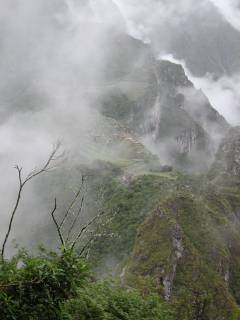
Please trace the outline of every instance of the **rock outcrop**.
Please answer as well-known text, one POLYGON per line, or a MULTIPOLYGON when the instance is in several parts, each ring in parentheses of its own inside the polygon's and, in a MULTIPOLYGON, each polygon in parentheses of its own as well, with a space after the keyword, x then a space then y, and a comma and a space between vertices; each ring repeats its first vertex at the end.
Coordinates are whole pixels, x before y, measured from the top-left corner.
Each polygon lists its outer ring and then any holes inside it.
POLYGON ((100 96, 102 114, 121 122, 130 131, 134 132, 145 145, 149 149, 159 156, 160 161, 176 166, 180 169, 191 171, 206 171, 213 157, 219 142, 229 128, 228 124, 210 104, 208 100, 201 91, 196 90, 187 77, 182 66, 163 60, 159 61, 155 59, 149 46, 126 35, 117 35, 111 45, 111 58, 105 71, 106 80, 104 93, 100 96))

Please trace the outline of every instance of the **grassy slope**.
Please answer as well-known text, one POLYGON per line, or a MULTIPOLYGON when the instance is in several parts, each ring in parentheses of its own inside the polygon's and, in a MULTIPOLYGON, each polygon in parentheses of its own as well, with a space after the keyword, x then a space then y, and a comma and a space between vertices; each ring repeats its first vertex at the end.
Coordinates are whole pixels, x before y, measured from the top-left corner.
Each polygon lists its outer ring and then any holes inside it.
POLYGON ((92 262, 98 265, 98 271, 107 274, 118 275, 122 273, 122 279, 131 285, 147 290, 150 282, 158 293, 164 296, 165 290, 164 280, 172 282, 170 301, 177 307, 182 319, 194 319, 203 312, 205 319, 238 319, 239 286, 240 254, 240 226, 235 213, 238 187, 225 194, 226 189, 209 184, 205 178, 197 177, 190 177, 174 172, 163 173, 159 172, 144 172, 140 171, 125 185, 121 179, 123 172, 111 179, 111 173, 105 181, 106 193, 105 205, 108 215, 114 217, 106 227, 106 235, 96 242, 92 251, 92 262), (231 201, 235 195, 235 202, 231 201))

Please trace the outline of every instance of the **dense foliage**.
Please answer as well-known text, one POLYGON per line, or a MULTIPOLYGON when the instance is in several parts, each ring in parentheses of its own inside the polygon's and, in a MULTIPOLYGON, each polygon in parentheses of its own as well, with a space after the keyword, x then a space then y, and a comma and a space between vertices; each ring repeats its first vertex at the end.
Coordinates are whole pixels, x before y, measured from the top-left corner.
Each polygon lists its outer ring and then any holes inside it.
POLYGON ((92 277, 88 267, 84 260, 71 251, 64 251, 60 254, 43 252, 37 256, 31 256, 25 252, 22 252, 11 260, 2 262, 0 266, 0 311, 1 319, 12 320, 52 320, 56 319, 67 320, 78 320, 92 319, 97 320, 118 319, 129 320, 133 319, 170 320, 174 319, 173 314, 165 304, 161 303, 157 296, 142 297, 140 293, 134 290, 121 288, 116 284, 104 282, 95 282, 92 277))
POLYGON ((115 320, 119 319, 126 320, 133 320, 137 319, 142 320, 171 320, 175 319, 173 312, 165 304, 160 302, 159 297, 152 295, 143 298, 137 290, 126 290, 113 283, 104 282, 102 283, 94 283, 90 284, 86 287, 80 289, 77 297, 67 302, 63 309, 63 320, 86 320, 90 319, 99 320, 115 320))
POLYGON ((153 171, 130 178, 127 184, 115 179, 109 187, 110 192, 106 194, 106 204, 110 212, 118 212, 107 226, 107 234, 111 231, 115 236, 111 238, 104 236, 91 247, 90 257, 97 272, 106 276, 121 274, 124 267, 124 279, 131 286, 139 289, 147 278, 151 278, 155 288, 161 296, 166 297, 169 293, 171 302, 177 310, 177 316, 181 319, 187 320, 202 319, 206 320, 219 319, 240 319, 239 300, 239 289, 240 243, 238 214, 240 206, 239 195, 239 185, 228 180, 210 182, 206 176, 197 176, 185 175, 175 172, 159 172, 153 171))
POLYGON ((67 299, 76 295, 77 289, 85 284, 89 275, 88 267, 84 261, 71 252, 65 251, 60 255, 53 253, 47 255, 43 252, 42 254, 35 257, 23 252, 8 262, 2 262, 0 269, 0 314, 3 319, 53 319, 59 319, 59 312, 61 303, 67 299))

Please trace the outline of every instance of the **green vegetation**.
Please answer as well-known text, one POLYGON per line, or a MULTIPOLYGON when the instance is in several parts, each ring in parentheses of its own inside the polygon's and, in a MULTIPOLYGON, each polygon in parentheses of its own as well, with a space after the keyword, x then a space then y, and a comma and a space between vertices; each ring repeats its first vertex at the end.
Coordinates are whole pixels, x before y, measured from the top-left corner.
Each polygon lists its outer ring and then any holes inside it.
POLYGON ((176 172, 144 171, 124 179, 128 167, 119 167, 115 164, 99 162, 100 169, 95 169, 91 190, 96 193, 99 187, 104 189, 103 208, 107 222, 98 227, 98 235, 90 248, 89 261, 96 277, 89 270, 88 263, 73 252, 66 249, 58 253, 47 253, 43 251, 35 257, 23 252, 9 261, 2 262, 0 268, 0 314, 6 319, 25 319, 29 320, 46 319, 75 320, 79 319, 122 320, 142 319, 153 320, 192 320, 196 319, 209 320, 215 319, 238 320, 240 316, 239 306, 240 296, 239 292, 240 278, 240 227, 236 213, 240 207, 238 182, 234 180, 218 180, 217 185, 203 176, 188 176, 176 172), (96 279, 105 277, 106 281, 96 279), (113 275, 115 280, 108 281, 113 275))
POLYGON ((106 265, 106 257, 112 257, 108 260, 114 260, 114 266, 111 262, 109 265, 109 272, 114 275, 115 271, 119 272, 132 250, 137 233, 138 228, 144 221, 146 217, 151 211, 159 200, 159 197, 163 197, 168 187, 173 187, 176 182, 176 174, 172 173, 160 175, 155 175, 151 173, 150 174, 137 177, 130 181, 128 185, 126 185, 117 179, 111 179, 109 176, 104 185, 106 189, 105 194, 105 209, 111 221, 107 226, 105 230, 106 235, 97 239, 92 249, 91 260, 96 269, 106 272, 109 264, 106 265), (109 238, 108 234, 112 234, 113 236, 109 238))
POLYGON ((110 282, 100 282, 98 283, 93 283, 86 287, 79 290, 77 297, 68 301, 63 308, 63 319, 70 320, 76 319, 86 320, 90 319, 103 320, 115 320, 119 319, 126 320, 133 320, 137 319, 142 320, 175 320, 174 312, 171 308, 161 301, 157 295, 142 296, 137 290, 120 288, 118 285, 110 282))
POLYGON ((73 251, 64 251, 58 254, 42 252, 39 256, 31 256, 24 252, 20 252, 20 254, 9 261, 2 262, 0 266, 0 311, 1 319, 10 320, 61 320, 113 320, 117 319, 128 320, 134 319, 151 320, 175 320, 174 313, 157 295, 151 295, 143 297, 138 291, 121 287, 115 283, 101 282, 95 282, 85 261, 77 256, 73 251))
POLYGON ((238 186, 229 181, 222 184, 210 182, 206 176, 189 176, 174 172, 150 172, 132 176, 127 183, 121 182, 122 172, 113 179, 106 173, 107 177, 104 181, 105 191, 105 208, 111 220, 105 230, 106 232, 92 247, 90 256, 92 264, 98 275, 108 277, 109 275, 120 276, 123 282, 143 292, 149 291, 149 282, 151 286, 150 292, 155 292, 161 297, 167 297, 176 310, 180 319, 190 320, 195 319, 238 319, 240 315, 238 306, 239 296, 240 248, 240 226, 237 221, 236 210, 240 208, 238 186), (106 236, 111 232, 112 237, 106 236))
POLYGON ((37 256, 32 256, 23 251, 9 261, 3 260, 0 266, 0 315, 7 320, 19 319, 34 320, 40 319, 79 320, 91 319, 102 320, 130 320, 134 319, 159 320, 240 320, 240 227, 239 216, 240 208, 239 181, 238 177, 220 175, 216 177, 185 175, 168 168, 164 171, 156 162, 154 157, 146 153, 143 145, 137 143, 126 135, 121 142, 126 152, 121 160, 117 158, 97 161, 92 169, 86 169, 86 173, 92 177, 89 187, 92 195, 102 194, 101 205, 104 216, 94 230, 98 233, 92 238, 87 251, 88 263, 80 257, 80 247, 76 247, 76 252, 66 249, 56 254, 43 251, 37 256), (141 162, 137 159, 140 154, 141 162))
POLYGON ((89 270, 85 262, 70 251, 65 251, 60 254, 53 253, 47 254, 43 251, 39 256, 31 256, 24 252, 13 258, 9 261, 2 262, 0 266, 0 314, 2 319, 11 320, 16 319, 20 320, 31 319, 52 319, 50 320, 59 319, 60 315, 60 308, 62 303, 68 299, 76 295, 78 288, 84 285, 89 277, 89 270))

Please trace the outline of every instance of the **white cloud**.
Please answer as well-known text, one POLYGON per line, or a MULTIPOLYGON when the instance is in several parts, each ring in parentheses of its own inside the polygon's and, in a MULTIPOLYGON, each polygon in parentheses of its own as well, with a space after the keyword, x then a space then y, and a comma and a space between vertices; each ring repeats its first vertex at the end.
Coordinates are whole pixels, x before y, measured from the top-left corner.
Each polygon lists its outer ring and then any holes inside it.
POLYGON ((230 77, 225 76, 215 81, 212 76, 208 75, 206 77, 200 78, 192 77, 191 79, 197 88, 201 88, 208 98, 211 103, 219 113, 223 115, 227 120, 227 121, 233 125, 240 125, 240 74, 236 74, 230 77))
MULTIPOLYGON (((192 0, 179 0, 176 5, 176 2, 172 0, 167 2, 162 1, 146 0, 141 0, 141 3, 137 0, 114 0, 114 1, 120 9, 127 23, 129 32, 134 36, 141 39, 149 41, 149 36, 156 26, 167 24, 173 25, 177 25, 184 20, 187 14, 193 10, 193 5, 192 0)), ((198 5, 194 8, 199 7, 198 5)))
POLYGON ((219 10, 222 15, 232 26, 238 30, 240 30, 240 4, 239 0, 210 0, 219 10))
POLYGON ((195 77, 187 67, 184 60, 178 60, 174 58, 171 54, 159 56, 159 59, 165 59, 178 64, 182 65, 188 78, 192 81, 196 89, 201 89, 207 97, 212 105, 230 124, 235 125, 240 125, 240 74, 236 74, 230 77, 224 76, 218 79, 214 79, 214 77, 208 74, 204 77, 195 77))
MULTIPOLYGON (((0 242, 6 228, 13 202, 16 195, 17 183, 17 176, 13 168, 16 163, 23 167, 25 173, 44 162, 54 142, 59 139, 63 140, 63 148, 71 151, 71 167, 75 158, 79 165, 84 160, 83 149, 88 153, 89 161, 94 160, 94 155, 98 153, 97 145, 95 154, 91 153, 90 146, 93 139, 92 135, 99 125, 98 116, 98 109, 89 107, 96 96, 96 87, 101 84, 102 68, 106 66, 108 53, 102 48, 109 48, 106 37, 104 26, 93 24, 91 18, 91 12, 88 7, 83 10, 76 5, 74 1, 66 0, 67 6, 61 7, 58 0, 54 8, 54 1, 41 0, 33 4, 31 0, 22 2, 14 0, 18 5, 11 7, 12 1, 0 4, 0 17, 5 17, 0 23, 1 48, 0 75, 0 139, 1 143, 0 154, 0 193, 5 196, 0 199, 1 214, 0 235, 0 242)), ((43 195, 28 189, 24 197, 31 208, 25 207, 24 219, 34 226, 48 211, 46 207, 52 205, 39 200, 43 195), (34 207, 33 202, 38 203, 34 207)), ((14 228, 13 237, 18 233, 26 234, 28 226, 19 219, 24 208, 21 204, 20 211, 15 222, 18 227, 14 228)), ((104 22, 108 22, 106 15, 104 22)))

